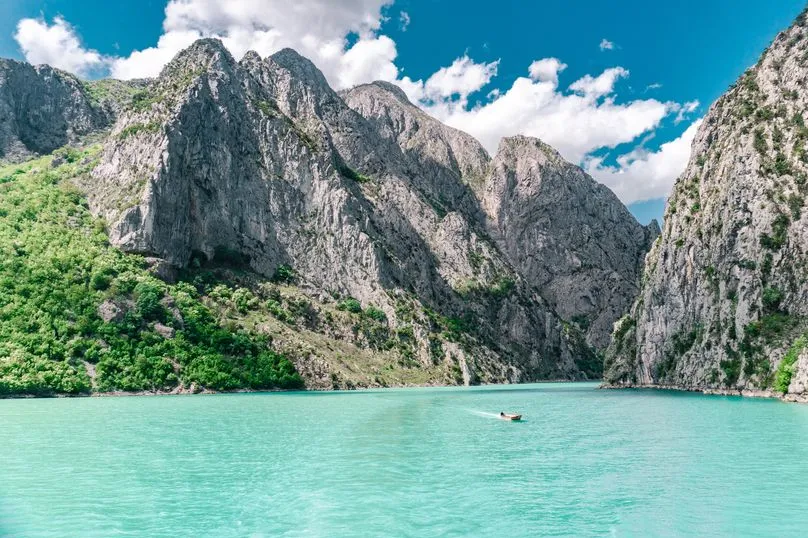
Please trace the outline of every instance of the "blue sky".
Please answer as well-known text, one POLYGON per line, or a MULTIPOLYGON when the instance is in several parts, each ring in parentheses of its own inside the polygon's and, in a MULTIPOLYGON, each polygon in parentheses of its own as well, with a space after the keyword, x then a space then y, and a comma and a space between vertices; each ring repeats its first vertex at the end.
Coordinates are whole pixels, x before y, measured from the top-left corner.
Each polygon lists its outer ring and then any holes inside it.
POLYGON ((167 0, 18 0, 0 3, 0 56, 65 63, 62 67, 90 76, 109 73, 133 77, 159 68, 179 45, 168 44, 125 60, 134 52, 154 47, 162 35, 182 44, 190 33, 229 36, 234 54, 253 47, 265 54, 278 47, 292 45, 313 59, 336 87, 381 78, 400 82, 413 100, 444 121, 472 132, 494 153, 498 137, 519 132, 541 136, 616 191, 642 222, 661 216, 664 197, 689 139, 683 134, 744 69, 752 64, 778 31, 788 26, 805 5, 804 0, 714 0, 666 2, 638 1, 502 1, 498 2, 417 0, 343 0, 339 2, 300 0, 294 14, 281 1, 231 0, 223 12, 213 0, 172 0, 167 18, 167 0), (575 91, 567 87, 589 74, 593 80, 610 68, 621 67, 610 75, 605 92, 575 91), (531 62, 554 57, 567 66, 550 76, 538 75, 527 81, 531 62), (68 61, 64 35, 53 31, 58 17, 79 46, 68 61), (530 108, 513 105, 534 96, 545 101, 530 108), (22 37, 15 38, 20 20, 33 19, 22 37), (496 122, 503 110, 519 121, 496 122), (662 143, 680 140, 679 150, 672 146, 661 152, 662 143), (601 133, 585 142, 591 125, 601 133), (309 32, 311 39, 303 44, 298 36, 309 32), (644 175, 658 175, 650 187, 644 175), (497 107, 474 111, 499 100, 497 107), (521 78, 521 91, 517 92, 513 83, 521 78), (613 45, 602 50, 604 39, 613 45), (679 112, 690 102, 690 112, 679 112))

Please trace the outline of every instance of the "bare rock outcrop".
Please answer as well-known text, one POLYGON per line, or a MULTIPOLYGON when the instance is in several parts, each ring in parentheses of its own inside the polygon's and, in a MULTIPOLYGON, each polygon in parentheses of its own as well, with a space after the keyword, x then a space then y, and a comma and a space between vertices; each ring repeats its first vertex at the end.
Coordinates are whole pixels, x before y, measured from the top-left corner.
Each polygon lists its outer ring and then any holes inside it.
POLYGON ((114 120, 118 105, 124 100, 131 96, 140 82, 128 83, 118 81, 84 82, 70 74, 46 65, 33 66, 29 64, 0 58, 0 161, 14 162, 40 154, 46 154, 66 144, 74 144, 84 137, 109 127, 114 120), (120 91, 114 93, 108 90, 114 87, 120 91))
POLYGON ((237 63, 220 42, 206 38, 178 55, 147 88, 142 99, 122 112, 87 187, 92 209, 109 221, 111 241, 123 249, 163 259, 177 266, 224 263, 242 266, 269 277, 281 266, 291 266, 306 285, 380 306, 394 327, 414 322, 396 306, 403 297, 414 298, 420 310, 438 318, 418 314, 419 324, 437 318, 474 335, 472 349, 462 357, 463 375, 470 380, 511 381, 550 378, 591 378, 599 375, 600 363, 581 332, 561 319, 533 285, 525 280, 490 235, 470 178, 488 168, 486 154, 468 135, 451 134, 464 139, 461 143, 447 141, 432 159, 426 149, 410 152, 401 149, 400 138, 384 132, 384 124, 364 117, 328 86, 321 72, 309 61, 288 48, 264 59, 251 52, 237 63))
POLYGON ((805 394, 804 332, 808 329, 808 288, 804 272, 808 259, 808 214, 804 202, 808 191, 808 166, 806 116, 808 95, 803 84, 808 74, 808 29, 804 12, 790 28, 779 34, 755 66, 751 67, 709 110, 693 142, 690 161, 667 202, 664 232, 647 257, 642 290, 629 315, 618 322, 608 354, 605 378, 611 385, 660 385, 694 389, 742 391, 775 391, 793 399, 805 394))

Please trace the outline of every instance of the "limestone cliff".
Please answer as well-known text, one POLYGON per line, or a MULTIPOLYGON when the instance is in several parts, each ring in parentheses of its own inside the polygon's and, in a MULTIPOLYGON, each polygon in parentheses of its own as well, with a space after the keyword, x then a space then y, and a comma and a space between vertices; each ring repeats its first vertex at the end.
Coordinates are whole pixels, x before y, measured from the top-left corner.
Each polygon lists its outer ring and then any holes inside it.
POLYGON ((144 81, 122 82, 113 80, 82 82, 74 76, 46 65, 34 66, 12 60, 0 59, 0 161, 15 162, 39 154, 46 154, 66 144, 73 144, 90 134, 96 133, 111 125, 117 111, 144 81))
POLYGON ((808 189, 808 166, 806 116, 808 97, 804 85, 808 72, 808 30, 804 13, 793 26, 778 35, 764 55, 711 107, 693 142, 690 162, 676 184, 667 206, 663 234, 647 257, 642 290, 630 314, 617 324, 607 360, 606 382, 616 385, 663 385, 694 389, 786 392, 788 398, 805 397, 808 362, 803 338, 808 314, 808 286, 804 275, 808 256, 808 213, 803 206, 808 189))
POLYGON ((658 233, 656 222, 647 228, 640 225, 610 190, 596 182, 579 168, 565 161, 555 150, 535 139, 520 136, 504 139, 495 157, 491 159, 479 143, 467 134, 445 126, 410 103, 401 90, 389 84, 376 82, 343 93, 348 105, 373 122, 384 137, 395 141, 405 154, 412 156, 418 166, 418 174, 441 206, 464 208, 467 213, 477 217, 504 255, 530 286, 535 287, 564 320, 573 322, 586 333, 588 342, 599 349, 606 349, 614 322, 628 309, 638 290, 639 277, 646 252, 658 233), (458 191, 458 177, 467 188, 458 191))
POLYGON ((380 81, 336 94, 313 63, 288 48, 264 59, 251 52, 237 62, 219 41, 204 38, 176 56, 155 80, 126 82, 107 80, 85 82, 46 66, 34 67, 10 61, 0 64, 0 160, 16 160, 93 138, 104 142, 100 158, 91 173, 75 180, 88 196, 92 211, 107 222, 110 242, 128 252, 140 254, 162 279, 185 278, 223 315, 222 323, 237 323, 269 334, 278 350, 290 356, 311 387, 404 383, 511 382, 553 378, 597 378, 603 370, 598 351, 604 347, 609 329, 636 294, 640 262, 655 231, 639 226, 613 194, 538 140, 521 137, 506 139, 493 158, 470 136, 440 123, 412 104, 398 87, 380 81), (215 286, 220 277, 236 287, 234 295, 215 286))

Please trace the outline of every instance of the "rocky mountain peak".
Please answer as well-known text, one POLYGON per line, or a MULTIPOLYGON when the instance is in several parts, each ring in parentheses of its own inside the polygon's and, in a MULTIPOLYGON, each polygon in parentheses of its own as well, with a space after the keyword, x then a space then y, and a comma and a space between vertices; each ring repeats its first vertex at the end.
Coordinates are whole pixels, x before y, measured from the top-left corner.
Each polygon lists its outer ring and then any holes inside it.
MULTIPOLYGON (((473 187, 478 187, 486 171, 490 160, 487 153, 477 140, 465 133, 447 126, 427 114, 411 103, 402 90, 391 83, 379 81, 370 84, 366 84, 341 92, 342 97, 350 107, 372 122, 383 136, 396 142, 405 153, 409 154, 423 166, 430 168, 435 162, 443 169, 449 169, 473 187)), ((424 171, 424 175, 435 175, 428 171, 424 171)))
POLYGON ((12 60, 0 60, 0 161, 19 161, 34 155, 48 153, 68 143, 75 143, 87 135, 107 127, 114 116, 114 110, 102 103, 100 97, 92 93, 93 85, 82 82, 74 76, 46 65, 33 66, 12 60))
POLYGON ((398 86, 390 82, 377 80, 371 83, 370 85, 383 90, 387 92, 403 103, 412 105, 412 104, 404 91, 398 86))
POLYGON ((249 50, 243 56, 239 63, 243 65, 247 65, 256 64, 262 62, 263 60, 257 52, 253 50, 249 50))
POLYGON ((289 48, 285 48, 268 57, 266 61, 271 64, 275 64, 281 69, 289 74, 290 77, 312 88, 325 94, 330 94, 334 93, 322 72, 307 58, 301 55, 293 49, 289 48))
MULTIPOLYGON (((204 38, 176 56, 156 79, 127 86, 115 81, 59 83, 75 90, 78 104, 92 92, 116 95, 115 124, 107 135, 97 168, 76 181, 87 191, 92 211, 107 221, 112 245, 158 260, 161 267, 236 268, 263 280, 293 273, 295 281, 320 297, 341 297, 372 307, 373 316, 418 349, 416 361, 425 368, 443 364, 464 381, 597 377, 601 366, 591 346, 601 346, 602 327, 612 323, 635 291, 639 261, 648 244, 644 231, 613 195, 539 141, 520 136, 503 141, 501 152, 493 160, 473 137, 440 122, 409 101, 403 91, 390 83, 378 82, 335 93, 315 65, 289 48, 264 59, 250 51, 237 63, 219 40, 204 38)), ((320 340, 338 338, 323 327, 313 327, 320 340)), ((52 78, 27 67, 45 87, 52 78)))
POLYGON ((171 76, 180 71, 184 71, 190 68, 205 71, 231 69, 237 62, 219 38, 203 38, 196 41, 191 45, 177 54, 174 59, 165 66, 160 77, 171 76))
POLYGON ((575 322, 587 333, 588 341, 601 349, 607 345, 612 326, 636 294, 642 261, 655 235, 637 222, 612 192, 589 176, 579 167, 565 161, 555 149, 535 138, 524 136, 512 136, 502 140, 491 165, 492 171, 486 181, 482 196, 482 206, 500 243, 526 279, 539 289, 563 318, 575 322))

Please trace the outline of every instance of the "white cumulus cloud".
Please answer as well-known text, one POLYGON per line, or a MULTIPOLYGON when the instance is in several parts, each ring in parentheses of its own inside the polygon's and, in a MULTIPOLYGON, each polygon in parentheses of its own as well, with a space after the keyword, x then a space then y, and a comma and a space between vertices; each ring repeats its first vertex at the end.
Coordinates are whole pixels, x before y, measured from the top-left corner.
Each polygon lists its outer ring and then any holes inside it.
POLYGON ((629 72, 621 67, 608 68, 601 74, 596 77, 587 74, 577 81, 570 85, 570 89, 575 92, 591 97, 600 97, 612 93, 617 80, 629 76, 629 72))
MULTIPOLYGON (((297 0, 293 3, 277 0, 167 0, 162 35, 153 46, 121 56, 106 56, 83 46, 73 27, 59 16, 50 24, 41 19, 22 19, 14 36, 28 62, 47 63, 85 76, 104 71, 119 79, 154 77, 176 54, 200 37, 219 37, 237 59, 250 49, 265 57, 284 47, 291 47, 312 60, 335 88, 340 89, 378 79, 396 83, 424 110, 450 125, 475 135, 492 154, 503 136, 522 134, 537 137, 558 149, 570 162, 584 163, 595 177, 612 187, 625 202, 666 194, 675 176, 684 168, 691 130, 652 153, 636 150, 618 158, 616 167, 591 157, 591 153, 652 135, 665 117, 675 114, 674 122, 683 121, 699 107, 697 100, 682 104, 649 99, 619 100, 617 88, 621 80, 629 77, 629 71, 619 66, 583 76, 563 88, 558 79, 568 66, 557 58, 542 58, 530 64, 527 75, 505 85, 495 83, 500 60, 479 62, 464 54, 424 79, 414 80, 403 75, 396 61, 398 52, 395 41, 382 33, 383 11, 394 0, 297 0), (474 93, 483 91, 485 96, 471 102, 474 93)), ((411 18, 402 10, 398 19, 399 28, 405 30, 411 18)), ((617 46, 605 38, 600 45, 602 50, 612 50, 617 46)))
POLYGON ((542 82, 550 82, 557 83, 559 73, 566 69, 568 66, 556 58, 545 58, 543 59, 532 62, 528 70, 532 80, 542 82))
POLYGON ((602 158, 591 158, 585 165, 586 171, 597 180, 612 189, 625 204, 666 197, 669 193, 676 179, 684 170, 690 157, 691 143, 703 119, 697 119, 677 138, 661 145, 658 151, 654 152, 638 149, 617 158, 617 166, 604 166, 602 158))
POLYGON ((34 64, 47 64, 71 72, 82 75, 87 75, 100 68, 104 67, 105 59, 97 51, 85 49, 81 44, 72 26, 62 17, 56 17, 50 25, 43 19, 23 19, 19 21, 14 36, 20 47, 27 61, 34 64))
POLYGON ((154 77, 180 51, 200 37, 216 37, 222 40, 235 57, 239 58, 250 49, 265 57, 284 47, 292 47, 315 62, 334 86, 341 88, 374 79, 395 80, 399 71, 393 62, 397 54, 395 43, 390 38, 377 34, 382 20, 381 10, 391 0, 342 0, 336 3, 325 0, 296 0, 292 7, 288 2, 260 0, 170 0, 166 5, 163 32, 155 46, 131 52, 128 56, 104 57, 95 51, 83 48, 72 27, 62 18, 56 18, 51 26, 39 19, 21 19, 15 37, 28 62, 47 63, 85 76, 103 67, 113 77, 123 79, 154 77), (347 36, 352 33, 359 37, 350 45, 347 36))
POLYGON ((468 96, 486 86, 497 73, 499 61, 487 63, 477 63, 465 55, 454 60, 450 66, 441 68, 434 73, 425 81, 411 81, 408 77, 398 82, 413 102, 420 102, 425 106, 431 103, 453 102, 457 106, 465 107, 468 96))
POLYGON ((695 100, 686 102, 680 106, 676 117, 674 120, 674 124, 678 124, 685 120, 689 114, 691 114, 696 111, 700 104, 699 100, 695 100))
POLYGON ((676 109, 676 103, 665 103, 652 99, 636 100, 625 103, 616 103, 615 84, 621 78, 629 75, 623 68, 609 68, 596 77, 587 75, 571 84, 567 92, 559 88, 557 74, 563 64, 558 59, 545 59, 532 63, 529 72, 531 77, 518 77, 506 91, 490 95, 490 100, 484 104, 469 108, 463 100, 446 98, 422 102, 422 106, 431 114, 450 125, 476 136, 490 153, 494 153, 502 137, 517 134, 535 136, 558 149, 563 156, 574 163, 580 163, 588 153, 600 148, 612 147, 629 142, 655 129, 665 117, 676 109))

